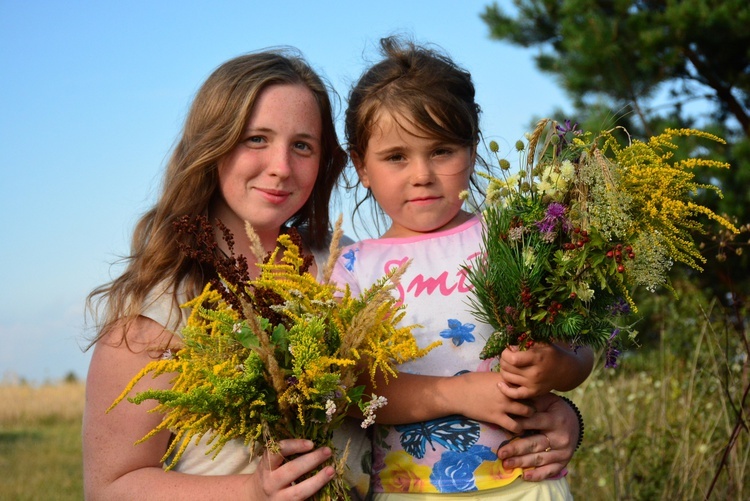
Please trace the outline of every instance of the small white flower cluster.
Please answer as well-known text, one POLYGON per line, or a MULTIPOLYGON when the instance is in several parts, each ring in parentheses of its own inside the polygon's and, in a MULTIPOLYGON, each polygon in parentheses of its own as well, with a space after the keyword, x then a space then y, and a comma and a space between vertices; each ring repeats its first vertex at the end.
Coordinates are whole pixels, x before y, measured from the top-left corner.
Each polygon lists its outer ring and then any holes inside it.
POLYGON ((377 396, 373 393, 372 398, 369 402, 365 404, 363 411, 364 417, 365 418, 361 424, 361 428, 366 428, 373 424, 374 424, 376 415, 375 412, 379 409, 383 407, 387 404, 387 399, 382 396, 377 396))
POLYGON ((325 408, 326 412, 326 420, 327 422, 331 422, 335 413, 336 413, 337 409, 336 405, 334 401, 330 399, 329 398, 326 402, 325 408))
POLYGON ((324 301, 317 299, 311 299, 311 305, 316 306, 327 309, 333 309, 337 307, 339 303, 333 299, 328 299, 324 301))

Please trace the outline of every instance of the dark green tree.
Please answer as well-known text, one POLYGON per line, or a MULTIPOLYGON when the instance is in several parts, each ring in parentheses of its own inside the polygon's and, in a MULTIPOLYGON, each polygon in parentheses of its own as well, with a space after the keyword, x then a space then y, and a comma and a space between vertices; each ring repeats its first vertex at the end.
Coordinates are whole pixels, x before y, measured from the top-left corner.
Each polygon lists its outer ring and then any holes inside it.
MULTIPOLYGON (((718 212, 736 217, 739 225, 750 221, 750 5, 747 0, 513 0, 514 7, 505 10, 496 3, 487 7, 481 17, 489 27, 492 38, 523 47, 536 49, 535 61, 539 69, 553 75, 570 97, 575 108, 573 115, 584 129, 595 130, 621 124, 636 138, 661 132, 666 127, 697 127, 727 139, 726 147, 711 148, 710 157, 730 162, 732 168, 706 180, 719 185, 726 196, 720 201, 708 194, 705 203, 718 212)), ((703 281, 710 286, 724 282, 724 287, 747 298, 749 281, 745 279, 738 283, 733 278, 750 276, 747 254, 738 255, 747 244, 748 232, 739 238, 726 236, 707 242, 707 257, 719 255, 728 260, 704 274, 703 281), (733 274, 722 273, 730 263, 733 274)), ((550 110, 557 119, 573 118, 558 110, 550 110)), ((685 152, 702 146, 688 143, 680 148, 685 152)))

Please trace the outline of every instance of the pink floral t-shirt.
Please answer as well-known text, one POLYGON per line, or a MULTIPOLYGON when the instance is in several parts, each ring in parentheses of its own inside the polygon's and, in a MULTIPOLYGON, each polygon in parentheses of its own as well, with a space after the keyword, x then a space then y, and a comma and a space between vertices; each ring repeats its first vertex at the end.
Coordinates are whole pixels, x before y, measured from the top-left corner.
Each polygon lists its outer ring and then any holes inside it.
MULTIPOLYGON (((482 225, 477 217, 453 229, 409 238, 365 240, 344 248, 333 275, 334 281, 341 286, 348 283, 354 296, 366 289, 394 268, 412 260, 396 292, 406 306, 404 325, 417 324, 424 326, 413 331, 420 346, 424 347, 437 340, 442 340, 442 345, 434 349, 425 357, 400 365, 399 372, 438 376, 455 376, 467 371, 490 371, 489 363, 480 360, 479 354, 493 328, 476 319, 471 312, 469 297, 471 286, 466 277, 463 267, 470 264, 480 252, 482 225)), ((391 426, 375 425, 373 450, 373 492, 463 492, 493 489, 509 484, 522 474, 521 468, 506 472, 496 454, 498 447, 510 438, 509 434, 497 426, 456 415, 419 423, 391 426)))

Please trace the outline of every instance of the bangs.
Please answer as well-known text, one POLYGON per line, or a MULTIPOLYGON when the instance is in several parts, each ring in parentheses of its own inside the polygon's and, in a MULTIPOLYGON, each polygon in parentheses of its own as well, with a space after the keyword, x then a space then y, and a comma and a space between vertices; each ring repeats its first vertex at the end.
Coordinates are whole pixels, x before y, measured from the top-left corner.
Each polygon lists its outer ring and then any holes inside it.
POLYGON ((479 132, 474 125, 474 118, 459 99, 442 96, 433 97, 423 92, 406 92, 402 90, 388 93, 385 87, 380 94, 374 96, 361 106, 359 123, 363 125, 362 133, 358 135, 358 144, 350 146, 360 154, 364 154, 368 143, 381 117, 390 116, 397 125, 419 137, 427 139, 435 139, 464 146, 476 146, 479 132))

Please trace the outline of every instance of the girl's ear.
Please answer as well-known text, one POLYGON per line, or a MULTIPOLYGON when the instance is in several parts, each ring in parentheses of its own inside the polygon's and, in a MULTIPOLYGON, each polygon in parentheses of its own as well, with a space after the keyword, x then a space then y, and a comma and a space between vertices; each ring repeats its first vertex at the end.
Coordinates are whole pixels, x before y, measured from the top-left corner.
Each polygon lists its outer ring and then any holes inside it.
POLYGON ((360 156, 356 153, 352 152, 350 155, 353 164, 355 168, 361 183, 365 188, 369 189, 370 187, 369 176, 368 176, 366 167, 360 156))

